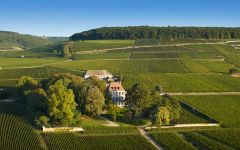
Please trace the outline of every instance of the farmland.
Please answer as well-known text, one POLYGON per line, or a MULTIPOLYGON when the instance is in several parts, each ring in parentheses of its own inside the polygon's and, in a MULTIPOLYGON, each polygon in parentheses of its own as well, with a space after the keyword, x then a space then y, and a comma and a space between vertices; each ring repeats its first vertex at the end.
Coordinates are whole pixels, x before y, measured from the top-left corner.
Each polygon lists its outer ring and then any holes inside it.
POLYGON ((123 81, 123 85, 128 89, 135 83, 143 83, 147 85, 150 89, 154 89, 156 85, 160 84, 161 85, 163 86, 163 91, 166 92, 207 92, 211 91, 211 92, 232 91, 240 91, 240 81, 238 78, 234 78, 227 76, 229 75, 213 74, 201 74, 181 73, 182 74, 176 73, 166 73, 162 74, 154 73, 142 73, 144 74, 133 75, 135 76, 128 75, 124 76, 123 81), (174 83, 179 83, 177 84, 174 83))
POLYGON ((156 73, 185 73, 189 71, 182 65, 180 61, 176 60, 77 60, 67 63, 63 64, 59 64, 53 65, 53 66, 57 67, 75 69, 73 70, 93 70, 97 68, 101 70, 101 69, 105 69, 109 71, 114 74, 119 74, 123 75, 130 74, 147 73, 151 72, 156 73))
POLYGON ((74 46, 71 50, 74 52, 81 51, 91 51, 105 49, 113 48, 130 47, 134 46, 135 41, 133 40, 96 40, 98 41, 93 40, 89 40, 87 41, 80 41, 74 42, 74 46))
POLYGON ((192 106, 209 115, 214 118, 224 126, 227 127, 239 127, 240 121, 240 113, 239 109, 240 105, 240 101, 239 100, 240 96, 179 96, 178 98, 186 103, 191 105, 192 106))
MULTIPOLYGON (((143 41, 146 43, 138 43, 133 40, 104 40, 90 41, 74 41, 73 46, 70 50, 72 53, 71 62, 59 57, 58 46, 60 45, 49 46, 16 52, 0 52, 0 80, 0 87, 8 89, 11 93, 11 98, 15 97, 14 93, 16 81, 23 75, 27 75, 37 79, 47 78, 56 73, 73 73, 82 76, 86 70, 107 70, 113 74, 121 76, 124 89, 129 90, 136 83, 144 83, 151 91, 155 89, 156 85, 161 85, 162 91, 167 93, 176 92, 182 93, 195 92, 240 92, 240 79, 236 78, 230 77, 228 73, 231 68, 239 70, 239 50, 235 50, 230 45, 216 44, 209 44, 177 46, 141 47, 133 48, 135 44, 136 46, 162 44, 177 44, 182 42, 181 40, 171 41, 143 41), (111 50, 96 51, 104 49, 120 48, 123 47, 132 47, 132 48, 111 50), (19 58, 22 54, 26 58, 19 58)), ((0 103, 0 127, 1 135, 0 142, 5 149, 13 149, 25 147, 29 149, 94 149, 96 146, 99 149, 155 149, 139 132, 138 127, 129 124, 125 122, 117 122, 121 126, 116 128, 103 126, 108 123, 102 119, 83 116, 81 126, 86 130, 82 133, 44 133, 37 129, 32 124, 26 116, 20 105, 15 104, 11 105, 0 103), (16 141, 16 145, 12 146, 8 140, 16 141), (15 123, 20 129, 9 130, 14 128, 15 123), (27 136, 20 137, 25 131, 27 136), (19 136, 13 136, 17 132, 19 136), (8 137, 3 140, 3 136, 8 137)), ((221 127, 205 127, 170 129, 157 129, 149 131, 150 136, 160 145, 166 149, 239 149, 240 145, 238 140, 240 119, 239 102, 240 96, 235 95, 223 96, 176 96, 174 97, 200 111, 216 120, 220 123, 221 127)), ((208 119, 198 115, 193 111, 182 107, 180 118, 174 122, 183 124, 196 123, 211 123, 208 119)), ((189 43, 202 42, 202 43, 213 42, 219 42, 208 40, 190 40, 189 43)))

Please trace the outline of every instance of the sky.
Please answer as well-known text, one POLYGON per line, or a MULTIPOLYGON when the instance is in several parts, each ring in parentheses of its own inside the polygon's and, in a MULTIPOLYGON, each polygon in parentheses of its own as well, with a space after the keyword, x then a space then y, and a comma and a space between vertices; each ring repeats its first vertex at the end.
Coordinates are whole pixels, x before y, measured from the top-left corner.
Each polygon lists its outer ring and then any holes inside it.
POLYGON ((0 0, 0 31, 10 31, 41 36, 70 36, 75 33, 84 31, 95 28, 117 26, 137 26, 141 25, 158 26, 201 26, 236 27, 240 27, 240 0, 0 0))

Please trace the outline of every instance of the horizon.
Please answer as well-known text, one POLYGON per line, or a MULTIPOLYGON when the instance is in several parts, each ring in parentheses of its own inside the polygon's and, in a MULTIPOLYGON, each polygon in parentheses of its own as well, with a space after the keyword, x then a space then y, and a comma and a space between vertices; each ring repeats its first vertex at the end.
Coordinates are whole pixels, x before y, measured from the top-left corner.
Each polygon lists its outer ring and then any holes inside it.
POLYGON ((9 0, 9 1, 1 3, 0 10, 0 15, 2 23, 0 25, 0 31, 8 31, 39 36, 68 37, 75 33, 103 27, 114 27, 137 26, 154 26, 161 27, 165 26, 190 27, 240 27, 240 21, 237 19, 240 12, 238 9, 240 2, 236 0, 226 1, 228 0, 222 0, 218 1, 214 0, 210 2, 206 0, 199 2, 188 0, 183 2, 180 0, 174 0, 170 2, 163 0, 158 1, 156 0, 141 0, 139 1, 135 0, 129 1, 125 0, 121 0, 114 2, 107 0, 102 1, 92 0, 82 2, 74 1, 69 2, 66 0, 54 0, 50 1, 44 0, 40 1, 22 0, 21 1, 15 0, 9 0))

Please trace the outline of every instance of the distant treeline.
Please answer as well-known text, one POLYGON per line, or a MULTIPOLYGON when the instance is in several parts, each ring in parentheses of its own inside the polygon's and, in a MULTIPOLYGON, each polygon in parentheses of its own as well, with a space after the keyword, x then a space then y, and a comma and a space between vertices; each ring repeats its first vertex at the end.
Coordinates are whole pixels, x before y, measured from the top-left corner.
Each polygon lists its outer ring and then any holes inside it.
POLYGON ((105 27, 82 32, 81 33, 77 33, 71 36, 70 39, 74 41, 79 40, 100 40, 107 39, 105 40, 112 39, 183 39, 187 38, 204 39, 240 39, 240 28, 235 28, 213 27, 170 27, 172 26, 166 27, 157 27, 141 26, 137 26, 135 27, 105 27))
POLYGON ((16 33, 17 32, 0 31, 0 45, 10 46, 14 46, 19 47, 25 49, 33 48, 36 47, 45 45, 55 43, 55 42, 64 41, 68 40, 68 38, 62 37, 41 37, 29 35, 16 33))

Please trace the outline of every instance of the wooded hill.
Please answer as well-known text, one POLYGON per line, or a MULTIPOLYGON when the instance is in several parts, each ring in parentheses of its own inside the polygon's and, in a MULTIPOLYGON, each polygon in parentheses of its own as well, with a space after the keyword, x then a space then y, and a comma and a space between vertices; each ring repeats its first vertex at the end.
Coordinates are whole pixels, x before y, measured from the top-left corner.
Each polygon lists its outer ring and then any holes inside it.
POLYGON ((16 33, 17 32, 0 31, 0 46, 3 47, 9 47, 13 46, 18 47, 24 49, 28 49, 32 48, 49 44, 53 43, 59 40, 59 38, 54 37, 56 38, 41 37, 29 35, 16 33))
POLYGON ((214 27, 170 27, 172 26, 166 27, 161 27, 139 26, 130 26, 128 27, 105 27, 82 32, 81 33, 77 33, 71 36, 70 39, 74 41, 79 40, 92 40, 113 39, 183 39, 187 38, 206 39, 240 39, 240 28, 236 28, 214 27))

